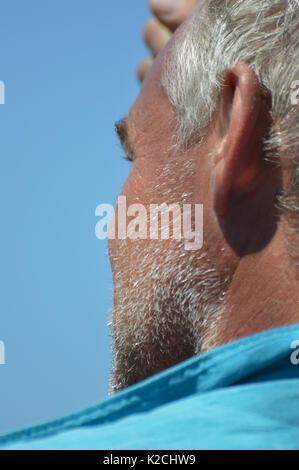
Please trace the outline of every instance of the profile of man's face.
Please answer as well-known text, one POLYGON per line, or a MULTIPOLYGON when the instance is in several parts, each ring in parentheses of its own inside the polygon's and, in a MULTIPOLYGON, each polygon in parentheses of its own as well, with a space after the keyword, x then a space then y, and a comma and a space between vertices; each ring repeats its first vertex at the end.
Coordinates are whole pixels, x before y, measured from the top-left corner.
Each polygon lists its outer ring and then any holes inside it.
MULTIPOLYGON (((195 355, 229 342, 264 330, 298 322, 298 272, 296 263, 298 211, 296 147, 290 156, 289 150, 295 142, 296 110, 280 93, 282 72, 278 66, 294 49, 296 42, 285 43, 284 25, 296 28, 295 5, 288 4, 290 16, 285 13, 286 5, 276 1, 274 9, 264 2, 264 15, 260 18, 259 6, 254 1, 254 15, 245 17, 243 7, 248 2, 202 2, 189 21, 183 23, 157 58, 147 75, 138 98, 132 107, 127 118, 116 126, 128 157, 132 162, 132 169, 120 195, 126 199, 126 207, 143 206, 149 214, 149 206, 176 205, 184 211, 185 206, 203 206, 203 244, 195 250, 186 250, 187 235, 176 238, 174 228, 171 236, 164 238, 140 237, 132 240, 129 236, 110 239, 109 248, 114 284, 113 332, 114 352, 110 391, 118 391, 195 355), (269 30, 280 54, 264 71, 264 63, 270 61, 267 50, 255 41, 269 30), (243 32, 235 42, 237 24, 243 32), (258 58, 254 63, 247 58, 253 55, 258 58), (281 14, 281 25, 277 21, 277 14, 281 14)), ((283 80, 294 79, 294 62, 289 59, 283 80)), ((122 207, 118 204, 115 220, 117 226, 122 207)), ((197 225, 194 211, 191 220, 192 230, 197 225)), ((165 228, 161 219, 161 232, 165 228)))
POLYGON ((189 251, 185 249, 185 240, 171 238, 167 240, 139 239, 110 240, 109 248, 114 284, 113 332, 114 342, 114 356, 110 390, 116 391, 133 384, 192 356, 203 348, 202 332, 206 318, 210 321, 221 309, 221 295, 226 285, 229 262, 224 270, 218 270, 216 252, 222 249, 221 241, 213 235, 214 220, 209 211, 210 184, 209 179, 209 156, 204 142, 188 153, 174 150, 176 122, 175 113, 160 82, 162 72, 172 44, 171 40, 149 71, 140 93, 127 118, 120 123, 119 134, 133 162, 131 172, 123 187, 121 195, 126 197, 127 206, 138 203, 148 208, 151 204, 199 204, 204 204, 205 230, 203 247, 199 250, 189 251))

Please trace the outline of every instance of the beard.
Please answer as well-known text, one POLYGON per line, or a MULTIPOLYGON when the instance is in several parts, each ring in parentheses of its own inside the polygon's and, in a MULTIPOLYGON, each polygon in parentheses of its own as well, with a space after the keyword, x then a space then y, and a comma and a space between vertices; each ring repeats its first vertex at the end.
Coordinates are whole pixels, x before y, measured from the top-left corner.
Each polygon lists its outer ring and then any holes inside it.
MULTIPOLYGON (((212 347, 219 318, 223 309, 223 299, 229 283, 228 273, 221 274, 208 255, 208 250, 205 244, 201 250, 189 251, 185 249, 185 240, 132 240, 128 239, 116 241, 116 249, 110 251, 110 257, 114 278, 114 303, 112 324, 113 352, 112 371, 110 379, 110 393, 114 393, 143 380, 212 347)), ((183 172, 180 167, 181 178, 173 178, 179 173, 169 164, 152 194, 160 193, 158 200, 183 205, 193 195, 185 193, 186 179, 189 184, 194 174, 194 168, 187 164, 183 172), (169 187, 176 188, 176 195, 170 192, 169 187)))
POLYGON ((135 240, 134 245, 134 262, 128 270, 127 261, 130 257, 131 250, 126 239, 121 245, 120 254, 114 258, 113 262, 116 269, 112 334, 114 341, 112 371, 110 382, 110 392, 114 393, 143 380, 161 371, 213 347, 213 338, 217 332, 216 327, 223 308, 223 296, 228 284, 228 278, 221 278, 209 259, 206 252, 191 252, 184 250, 183 242, 162 245, 163 241, 149 241, 147 249, 141 248, 135 240))

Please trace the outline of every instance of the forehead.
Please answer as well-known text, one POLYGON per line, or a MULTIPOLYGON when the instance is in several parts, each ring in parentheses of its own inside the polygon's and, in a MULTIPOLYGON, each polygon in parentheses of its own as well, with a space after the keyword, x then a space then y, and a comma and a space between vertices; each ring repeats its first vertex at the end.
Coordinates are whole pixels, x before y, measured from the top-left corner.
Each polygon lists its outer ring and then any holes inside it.
POLYGON ((153 151, 155 147, 161 148, 161 144, 168 142, 173 134, 175 118, 175 112, 167 97, 166 93, 161 84, 162 73, 172 44, 172 39, 157 58, 148 73, 143 83, 138 97, 130 110, 128 118, 128 128, 131 140, 133 140, 134 146, 142 145, 149 139, 153 151))
MULTIPOLYGON (((175 112, 167 97, 166 93, 161 84, 162 73, 175 42, 180 42, 180 37, 183 37, 188 30, 188 19, 176 31, 170 40, 155 60, 143 83, 140 93, 129 114, 128 127, 135 139, 139 132, 141 137, 145 133, 149 133, 154 134, 163 141, 169 136, 170 129, 173 137, 176 121, 175 112)), ((192 21, 192 16, 200 15, 204 13, 208 7, 211 0, 197 0, 197 4, 190 19, 192 21)))

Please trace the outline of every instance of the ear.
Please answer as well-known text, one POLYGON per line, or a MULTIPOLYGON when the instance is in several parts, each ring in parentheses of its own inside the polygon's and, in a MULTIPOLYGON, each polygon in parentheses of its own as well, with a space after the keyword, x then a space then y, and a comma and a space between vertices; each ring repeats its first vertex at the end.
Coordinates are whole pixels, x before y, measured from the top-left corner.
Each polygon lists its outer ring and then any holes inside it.
POLYGON ((247 63, 242 61, 224 74, 219 109, 216 120, 216 149, 214 167, 214 186, 213 191, 215 212, 220 216, 225 215, 229 208, 231 202, 240 196, 248 194, 256 182, 264 165, 262 145, 264 136, 270 125, 270 108, 271 104, 270 97, 259 83, 254 71, 247 63))

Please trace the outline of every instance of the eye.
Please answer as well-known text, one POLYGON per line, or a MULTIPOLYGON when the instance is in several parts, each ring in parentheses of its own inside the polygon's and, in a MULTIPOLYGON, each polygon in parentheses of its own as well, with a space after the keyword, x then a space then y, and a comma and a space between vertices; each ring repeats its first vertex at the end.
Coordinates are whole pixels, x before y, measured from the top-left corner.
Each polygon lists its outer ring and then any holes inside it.
POLYGON ((123 159, 131 163, 134 161, 133 158, 127 155, 121 157, 123 158, 123 159))

